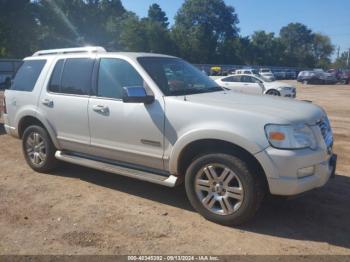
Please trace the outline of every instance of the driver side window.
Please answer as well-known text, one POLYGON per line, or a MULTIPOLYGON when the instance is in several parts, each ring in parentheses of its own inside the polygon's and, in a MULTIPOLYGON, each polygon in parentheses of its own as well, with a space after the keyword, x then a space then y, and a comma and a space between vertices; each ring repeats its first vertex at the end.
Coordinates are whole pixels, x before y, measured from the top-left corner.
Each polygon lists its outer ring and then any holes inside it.
POLYGON ((114 58, 101 58, 99 67, 97 89, 97 96, 102 97, 111 98, 122 99, 123 93, 123 88, 133 86, 143 86, 143 79, 133 67, 126 61, 122 59, 114 58))

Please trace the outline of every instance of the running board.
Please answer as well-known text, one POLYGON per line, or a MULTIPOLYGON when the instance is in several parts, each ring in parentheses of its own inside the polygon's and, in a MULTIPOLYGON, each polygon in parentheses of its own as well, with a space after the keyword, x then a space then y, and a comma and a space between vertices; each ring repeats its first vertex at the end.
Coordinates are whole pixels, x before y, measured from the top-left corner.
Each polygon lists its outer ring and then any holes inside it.
POLYGON ((61 151, 56 151, 55 156, 59 160, 95 169, 107 172, 121 175, 149 182, 162 185, 169 187, 174 187, 179 177, 173 176, 175 175, 166 176, 138 170, 111 164, 89 159, 81 157, 76 155, 72 155, 65 153, 61 151))

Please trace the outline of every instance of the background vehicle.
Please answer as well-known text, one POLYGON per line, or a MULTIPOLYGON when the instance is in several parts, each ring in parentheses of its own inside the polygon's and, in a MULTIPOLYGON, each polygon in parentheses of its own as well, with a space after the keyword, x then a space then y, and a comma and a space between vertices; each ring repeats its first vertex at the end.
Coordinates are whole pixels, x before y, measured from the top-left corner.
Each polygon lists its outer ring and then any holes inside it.
POLYGON ((340 74, 339 75, 338 82, 341 84, 349 84, 350 82, 350 70, 342 70, 340 74))
POLYGON ((333 84, 337 83, 337 79, 334 76, 334 75, 327 73, 317 70, 319 71, 301 71, 298 76, 297 80, 298 82, 302 82, 304 84, 333 84))
POLYGON ((282 70, 273 70, 273 73, 275 77, 275 79, 280 79, 278 80, 286 79, 286 72, 282 70))
POLYGON ((276 195, 295 195, 324 185, 335 172, 336 156, 332 153, 333 135, 326 113, 321 108, 310 103, 289 99, 241 94, 225 90, 195 67, 179 58, 151 53, 108 53, 101 47, 78 48, 40 51, 27 58, 17 72, 10 90, 5 91, 5 111, 4 118, 6 133, 22 139, 22 148, 25 159, 31 168, 39 172, 49 172, 57 166, 59 160, 172 187, 184 180, 188 198, 194 208, 207 219, 226 225, 239 225, 249 220, 259 207, 266 192, 276 195))
POLYGON ((295 70, 287 70, 285 71, 286 75, 286 79, 291 79, 293 80, 297 78, 297 75, 295 70))
POLYGON ((263 68, 259 70, 259 75, 263 77, 268 80, 274 81, 275 79, 274 75, 273 74, 270 69, 266 68, 263 68))
POLYGON ((9 86, 11 80, 18 67, 20 66, 22 62, 21 60, 13 59, 0 59, 0 90, 6 88, 6 86, 9 86))
POLYGON ((259 71, 255 69, 239 69, 235 71, 235 74, 239 74, 238 75, 242 74, 255 75, 259 75, 259 71))
POLYGON ((239 92, 260 95, 264 94, 278 96, 288 97, 295 98, 296 96, 296 91, 295 87, 289 84, 281 82, 271 81, 255 75, 248 75, 243 74, 239 75, 232 75, 227 77, 223 77, 215 80, 219 85, 225 88, 233 90, 239 92))
POLYGON ((347 84, 349 83, 350 75, 350 70, 346 69, 331 69, 327 71, 327 73, 332 74, 337 80, 340 84, 347 84))

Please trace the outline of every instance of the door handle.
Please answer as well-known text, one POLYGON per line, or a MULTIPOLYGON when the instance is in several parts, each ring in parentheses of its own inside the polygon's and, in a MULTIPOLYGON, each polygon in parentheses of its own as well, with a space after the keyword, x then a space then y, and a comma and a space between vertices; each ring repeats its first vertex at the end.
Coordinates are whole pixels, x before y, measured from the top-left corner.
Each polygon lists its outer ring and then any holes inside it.
POLYGON ((101 105, 93 105, 92 108, 95 112, 106 113, 110 112, 109 111, 109 108, 107 106, 101 105))
POLYGON ((42 104, 49 107, 53 107, 53 103, 54 105, 53 100, 47 99, 43 99, 41 102, 42 104))

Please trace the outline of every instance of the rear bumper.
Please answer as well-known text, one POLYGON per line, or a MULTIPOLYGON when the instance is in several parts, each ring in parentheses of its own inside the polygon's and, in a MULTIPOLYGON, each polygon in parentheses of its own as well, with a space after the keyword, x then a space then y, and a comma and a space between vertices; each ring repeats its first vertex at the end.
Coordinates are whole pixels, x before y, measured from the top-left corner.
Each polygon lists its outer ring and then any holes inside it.
POLYGON ((276 195, 288 196, 297 195, 313 189, 324 186, 328 182, 329 178, 335 175, 337 158, 337 155, 330 155, 326 152, 321 151, 314 151, 306 149, 304 150, 296 150, 292 151, 269 148, 268 149, 257 154, 257 158, 262 164, 266 174, 270 191, 271 194, 276 195), (310 175, 302 177, 298 176, 299 170, 313 166, 314 170, 310 175))
POLYGON ((8 117, 7 114, 5 114, 3 115, 4 121, 4 127, 7 134, 12 136, 14 137, 18 137, 18 134, 17 129, 9 125, 8 117))

